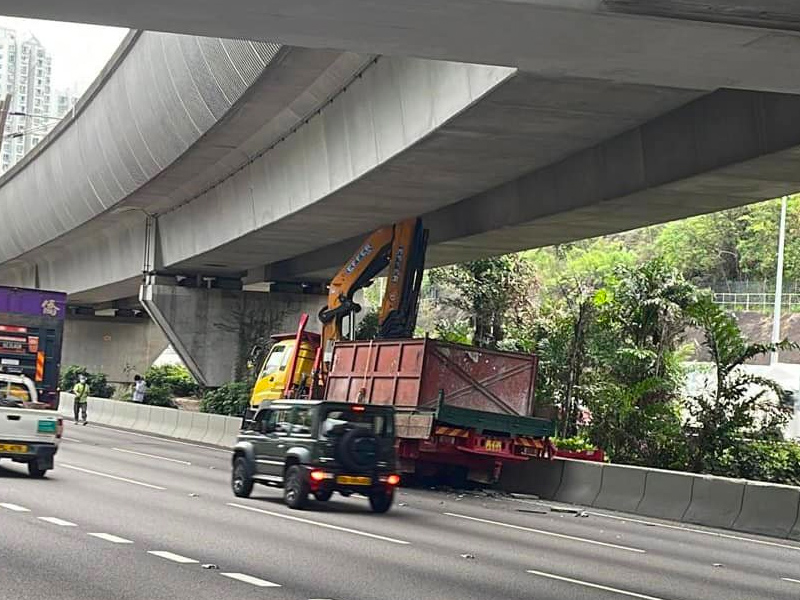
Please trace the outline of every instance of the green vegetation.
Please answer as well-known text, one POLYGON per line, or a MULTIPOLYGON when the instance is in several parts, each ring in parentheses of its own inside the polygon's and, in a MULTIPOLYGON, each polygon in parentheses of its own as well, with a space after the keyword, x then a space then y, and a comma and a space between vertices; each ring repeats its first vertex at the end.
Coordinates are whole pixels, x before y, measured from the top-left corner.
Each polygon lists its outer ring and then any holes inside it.
MULTIPOLYGON (((556 414, 560 443, 566 449, 603 448, 613 462, 794 483, 800 480, 800 450, 797 444, 783 441, 780 433, 788 418, 787 409, 774 399, 783 395, 776 383, 748 375, 737 367, 773 349, 770 345, 747 344, 734 318, 713 303, 709 287, 721 292, 743 281, 765 287, 773 281, 780 203, 769 202, 622 234, 432 270, 427 280, 419 328, 444 339, 494 348, 535 352, 541 357, 536 392, 540 411, 556 414), (700 331, 713 365, 706 390, 688 398, 683 389, 683 363, 693 350, 684 339, 690 327, 700 331)), ((800 279, 800 197, 790 199, 787 219, 786 278, 789 283, 800 279)), ((778 345, 783 351, 797 347, 786 340, 778 345)))
POLYGON ((80 375, 86 376, 91 396, 102 398, 111 398, 115 391, 115 387, 107 382, 107 376, 102 373, 91 373, 84 367, 76 365, 71 365, 61 370, 60 381, 60 389, 71 392, 78 380, 80 375))
POLYGON ((166 393, 173 397, 190 397, 197 396, 200 392, 200 388, 186 367, 179 365, 163 365, 161 366, 151 366, 144 375, 148 388, 148 398, 155 397, 161 394, 166 393), (163 388, 164 392, 160 392, 163 388))
POLYGON ((245 382, 230 382, 217 389, 207 390, 200 404, 200 410, 203 412, 233 416, 241 416, 244 412, 248 405, 251 390, 251 386, 245 382))

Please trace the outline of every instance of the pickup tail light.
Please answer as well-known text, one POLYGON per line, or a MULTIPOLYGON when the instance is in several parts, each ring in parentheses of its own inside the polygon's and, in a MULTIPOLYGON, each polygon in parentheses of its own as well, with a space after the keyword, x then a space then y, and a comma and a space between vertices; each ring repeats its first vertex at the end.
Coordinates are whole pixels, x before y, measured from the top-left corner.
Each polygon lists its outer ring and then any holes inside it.
POLYGON ((390 486, 397 486, 401 481, 400 475, 396 474, 391 474, 387 476, 381 476, 380 481, 390 486))
POLYGON ((310 472, 310 479, 315 482, 320 482, 326 479, 332 478, 332 474, 330 474, 320 469, 315 469, 310 472))

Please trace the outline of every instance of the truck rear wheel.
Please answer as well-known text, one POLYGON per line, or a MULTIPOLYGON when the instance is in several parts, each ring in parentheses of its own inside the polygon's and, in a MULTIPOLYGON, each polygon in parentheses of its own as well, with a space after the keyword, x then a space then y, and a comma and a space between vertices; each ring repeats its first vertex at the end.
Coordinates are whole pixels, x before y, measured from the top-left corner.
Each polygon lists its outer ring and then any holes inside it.
POLYGON ((28 472, 30 477, 35 478, 43 478, 47 472, 49 470, 45 468, 41 468, 37 461, 32 461, 27 464, 28 472))

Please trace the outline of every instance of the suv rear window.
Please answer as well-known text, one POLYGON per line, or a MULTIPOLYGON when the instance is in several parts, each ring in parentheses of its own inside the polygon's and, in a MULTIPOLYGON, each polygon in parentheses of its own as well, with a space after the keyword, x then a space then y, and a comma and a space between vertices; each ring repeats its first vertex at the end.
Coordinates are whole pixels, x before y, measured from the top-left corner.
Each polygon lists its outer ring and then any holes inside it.
POLYGON ((392 415, 383 412, 357 411, 351 409, 333 408, 322 413, 320 417, 320 434, 331 437, 335 437, 354 427, 366 429, 378 437, 390 437, 394 436, 392 415))

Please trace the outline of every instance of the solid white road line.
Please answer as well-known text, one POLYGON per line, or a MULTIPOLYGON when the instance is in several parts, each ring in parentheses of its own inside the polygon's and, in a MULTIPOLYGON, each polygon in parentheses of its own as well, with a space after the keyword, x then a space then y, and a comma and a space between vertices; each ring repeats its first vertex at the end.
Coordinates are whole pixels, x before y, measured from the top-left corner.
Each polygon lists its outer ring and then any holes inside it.
POLYGON ((625 596, 636 598, 643 600, 662 600, 664 599, 619 589, 594 583, 533 570, 527 570, 528 573, 542 577, 565 582, 586 587, 610 592, 625 596))
POLYGON ((181 464, 186 465, 191 465, 191 462, 155 455, 114 447, 111 449, 118 452, 125 453, 160 460, 181 464))
POLYGON ((140 486, 158 490, 166 490, 166 488, 159 486, 134 480, 109 474, 95 471, 63 463, 59 463, 60 467, 74 470, 89 474, 95 475, 140 486))
POLYGON ((78 526, 74 523, 54 517, 38 517, 40 520, 54 524, 59 526, 72 527, 78 526))
POLYGON ((30 512, 30 509, 15 504, 9 503, 0 503, 0 507, 13 511, 18 512, 30 512))
POLYGON ((130 544, 134 543, 130 540, 106 533, 88 533, 88 535, 107 541, 114 543, 121 544, 130 544))
POLYGON ((65 440, 72 442, 79 443, 84 443, 80 440, 75 438, 64 436, 62 436, 62 439, 65 440))
POLYGON ((800 551, 800 545, 793 545, 782 543, 756 539, 744 536, 723 533, 715 531, 708 531, 691 527, 667 524, 630 517, 626 517, 594 512, 589 512, 590 515, 612 519, 668 529, 677 530, 734 540, 747 542, 786 549, 800 551))
POLYGON ((186 564, 195 564, 199 562, 199 561, 176 554, 166 551, 148 551, 148 553, 177 563, 186 564))
POLYGON ((792 583, 800 584, 800 580, 791 578, 783 577, 782 576, 781 580, 792 583))
POLYGON ((284 519, 348 533, 401 545, 408 545, 410 542, 393 538, 362 531, 329 524, 321 522, 265 510, 235 503, 226 503, 229 506, 284 519))
POLYGON ((281 587, 280 585, 275 583, 254 577, 242 573, 228 572, 222 572, 220 575, 233 579, 254 585, 260 587, 281 587))
POLYGON ((645 550, 579 537, 547 531, 506 523, 478 518, 460 514, 445 512, 444 514, 448 516, 513 529, 563 539, 594 545, 616 549, 630 552, 641 553, 645 553, 645 550))

